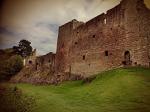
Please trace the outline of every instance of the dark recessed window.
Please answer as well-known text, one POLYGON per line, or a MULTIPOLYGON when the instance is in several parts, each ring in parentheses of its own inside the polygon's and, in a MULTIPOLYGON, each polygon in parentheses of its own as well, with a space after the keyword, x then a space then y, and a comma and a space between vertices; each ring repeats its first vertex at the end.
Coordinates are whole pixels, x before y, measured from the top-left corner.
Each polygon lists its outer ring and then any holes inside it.
POLYGON ((85 55, 83 55, 83 60, 85 60, 85 55))
POLYGON ((108 56, 108 51, 105 51, 105 56, 108 56))
POLYGON ((76 45, 79 43, 75 42, 75 46, 76 45))
POLYGON ((150 59, 150 55, 148 55, 148 59, 150 59))
POLYGON ((30 59, 29 64, 32 64, 32 61, 30 59))
POLYGON ((79 33, 78 31, 77 34, 79 33))
POLYGON ((91 37, 95 38, 97 36, 94 35, 91 37))

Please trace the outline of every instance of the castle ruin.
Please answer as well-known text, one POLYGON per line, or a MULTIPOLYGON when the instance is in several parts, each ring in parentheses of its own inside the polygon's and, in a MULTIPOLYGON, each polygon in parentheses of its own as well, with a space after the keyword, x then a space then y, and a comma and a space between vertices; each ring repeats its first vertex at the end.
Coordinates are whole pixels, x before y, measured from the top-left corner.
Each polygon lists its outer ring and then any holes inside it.
POLYGON ((122 0, 121 3, 112 9, 108 10, 106 14, 102 14, 85 23, 74 20, 62 26, 60 26, 59 31, 57 47, 56 58, 56 72, 69 72, 75 74, 80 74, 86 76, 92 75, 103 71, 128 65, 134 66, 138 65, 145 66, 150 66, 150 11, 145 5, 143 0, 122 0))
POLYGON ((39 70, 50 69, 50 70, 54 76, 59 75, 59 77, 65 77, 65 74, 73 74, 80 75, 83 77, 88 77, 103 71, 126 66, 141 66, 150 67, 150 11, 145 5, 143 0, 122 0, 119 5, 109 10, 105 13, 101 14, 85 23, 84 22, 80 22, 75 19, 59 27, 59 31, 57 45, 57 49, 56 54, 50 53, 46 55, 41 57, 37 57, 34 64, 35 70, 39 70))

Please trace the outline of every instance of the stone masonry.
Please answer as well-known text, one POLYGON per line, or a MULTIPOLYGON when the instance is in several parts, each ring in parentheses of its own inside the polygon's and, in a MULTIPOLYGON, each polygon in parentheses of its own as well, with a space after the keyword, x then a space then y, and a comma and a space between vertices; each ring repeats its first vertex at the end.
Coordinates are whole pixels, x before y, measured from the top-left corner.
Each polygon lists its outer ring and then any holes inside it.
POLYGON ((63 25, 59 29, 58 41, 57 46, 55 70, 57 72, 68 72, 72 74, 80 74, 85 77, 107 70, 120 67, 127 66, 150 66, 150 11, 145 5, 143 0, 122 0, 121 3, 112 9, 108 10, 106 14, 102 14, 85 23, 74 20, 63 25))
MULTIPOLYGON (((119 5, 109 10, 105 13, 101 14, 85 23, 84 22, 80 22, 75 19, 59 27, 59 32, 58 37, 56 54, 50 53, 46 55, 34 58, 32 58, 34 63, 29 62, 33 67, 35 71, 43 71, 46 69, 50 69, 50 74, 56 78, 56 80, 65 80, 72 75, 75 75, 83 77, 88 77, 103 71, 126 66, 139 66, 150 67, 150 11, 145 5, 143 0, 122 0, 119 5)), ((30 61, 29 59, 26 61, 30 61)))

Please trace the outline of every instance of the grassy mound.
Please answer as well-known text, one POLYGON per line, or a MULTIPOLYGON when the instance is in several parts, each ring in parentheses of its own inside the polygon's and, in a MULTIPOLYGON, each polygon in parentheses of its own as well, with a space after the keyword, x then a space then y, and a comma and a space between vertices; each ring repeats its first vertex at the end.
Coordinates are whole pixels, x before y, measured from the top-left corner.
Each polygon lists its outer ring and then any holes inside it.
POLYGON ((140 68, 129 68, 127 69, 118 69, 105 72, 98 75, 95 80, 94 80, 90 83, 83 83, 82 81, 66 82, 58 86, 36 86, 28 84, 17 84, 13 86, 16 86, 24 92, 24 94, 31 95, 35 97, 37 106, 33 108, 35 112, 150 112, 150 69, 140 68))

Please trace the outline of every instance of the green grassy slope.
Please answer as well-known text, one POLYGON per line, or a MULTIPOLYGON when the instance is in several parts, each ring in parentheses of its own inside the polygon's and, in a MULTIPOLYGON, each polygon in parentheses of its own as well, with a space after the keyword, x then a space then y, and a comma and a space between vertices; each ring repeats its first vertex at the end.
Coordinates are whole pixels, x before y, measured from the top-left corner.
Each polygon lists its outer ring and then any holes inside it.
POLYGON ((16 84, 17 87, 21 89, 25 94, 34 96, 36 98, 37 106, 33 108, 35 112, 150 112, 150 69, 138 68, 131 68, 129 69, 118 69, 110 71, 109 71, 99 74, 95 80, 88 84, 83 84, 82 81, 66 82, 58 86, 36 86, 28 84, 16 84))

